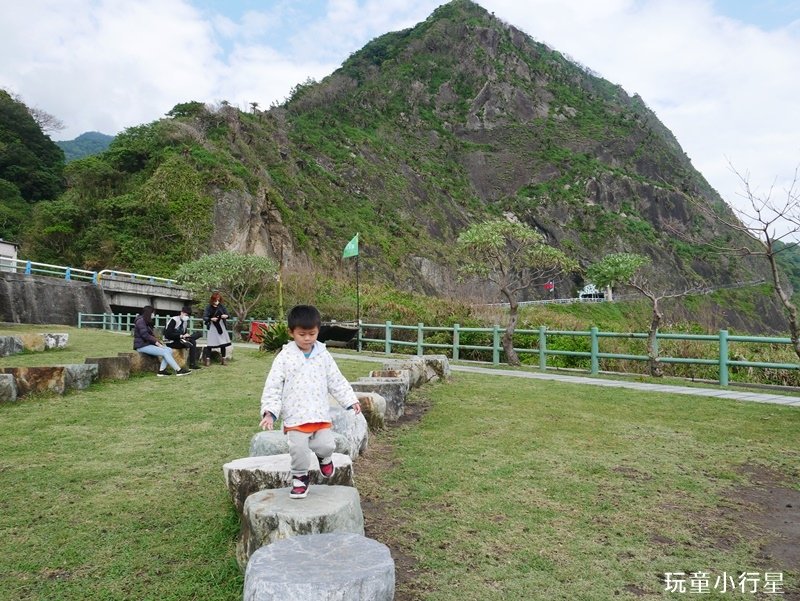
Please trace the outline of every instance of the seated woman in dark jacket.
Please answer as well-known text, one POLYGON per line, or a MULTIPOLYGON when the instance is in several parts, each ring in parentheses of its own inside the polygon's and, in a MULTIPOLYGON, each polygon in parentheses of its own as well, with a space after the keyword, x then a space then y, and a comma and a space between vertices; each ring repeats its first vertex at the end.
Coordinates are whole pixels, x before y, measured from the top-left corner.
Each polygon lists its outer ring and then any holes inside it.
POLYGON ((176 375, 181 376, 191 373, 188 369, 180 368, 174 358, 172 349, 165 346, 155 335, 153 328, 154 321, 153 316, 154 308, 148 305, 143 308, 142 312, 136 319, 134 323, 134 342, 133 346, 134 350, 144 354, 160 357, 161 361, 158 376, 166 376, 170 374, 166 371, 167 363, 173 369, 176 375))

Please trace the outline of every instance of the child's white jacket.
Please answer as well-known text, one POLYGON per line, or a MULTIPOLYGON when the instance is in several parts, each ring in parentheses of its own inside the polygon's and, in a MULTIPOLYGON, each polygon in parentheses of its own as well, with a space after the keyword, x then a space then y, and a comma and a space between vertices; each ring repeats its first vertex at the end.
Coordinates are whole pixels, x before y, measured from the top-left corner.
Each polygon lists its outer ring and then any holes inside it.
POLYGON ((340 371, 333 358, 323 343, 316 341, 310 355, 307 359, 294 341, 289 341, 275 358, 265 383, 261 399, 261 417, 268 411, 279 419, 283 419, 284 426, 296 426, 307 423, 324 422, 331 422, 328 395, 332 396, 346 409, 359 401, 352 388, 340 371))

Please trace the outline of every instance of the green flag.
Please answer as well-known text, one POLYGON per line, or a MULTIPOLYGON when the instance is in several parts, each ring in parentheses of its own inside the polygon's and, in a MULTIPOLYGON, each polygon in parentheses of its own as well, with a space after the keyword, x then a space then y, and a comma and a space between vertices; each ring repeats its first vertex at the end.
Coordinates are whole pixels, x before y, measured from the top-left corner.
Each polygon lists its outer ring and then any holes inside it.
POLYGON ((343 253, 342 258, 346 258, 356 256, 359 254, 358 245, 358 240, 359 234, 356 234, 348 243, 345 247, 343 253))

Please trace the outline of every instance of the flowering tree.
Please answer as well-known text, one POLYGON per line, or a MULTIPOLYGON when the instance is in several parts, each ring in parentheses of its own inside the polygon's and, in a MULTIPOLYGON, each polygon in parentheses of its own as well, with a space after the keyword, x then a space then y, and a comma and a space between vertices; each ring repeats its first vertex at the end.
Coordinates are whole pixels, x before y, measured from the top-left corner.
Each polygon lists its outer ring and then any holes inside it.
POLYGON ((509 304, 509 320, 502 339, 502 346, 510 365, 521 365, 513 345, 513 335, 518 319, 518 294, 539 280, 550 279, 558 273, 577 271, 579 267, 577 262, 555 248, 545 244, 543 236, 525 224, 507 219, 496 219, 475 224, 459 236, 457 245, 461 274, 484 278, 496 285, 509 304))
POLYGON ((278 264, 270 258, 229 252, 221 252, 215 254, 205 255, 193 261, 182 264, 175 275, 176 279, 193 293, 195 298, 203 298, 215 291, 219 292, 237 317, 241 320, 245 319, 250 311, 268 291, 270 286, 277 278, 278 264))

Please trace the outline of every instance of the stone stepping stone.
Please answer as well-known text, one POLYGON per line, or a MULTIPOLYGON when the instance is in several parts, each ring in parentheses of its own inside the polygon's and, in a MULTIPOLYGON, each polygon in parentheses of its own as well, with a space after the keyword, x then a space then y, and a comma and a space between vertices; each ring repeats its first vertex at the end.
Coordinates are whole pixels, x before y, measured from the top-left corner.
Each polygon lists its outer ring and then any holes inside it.
POLYGON ((299 536, 288 538, 260 548, 252 556, 246 568, 243 601, 390 601, 394 599, 395 570, 389 549, 381 543, 357 534, 343 533, 330 533, 299 536))
POLYGON ((370 431, 375 432, 381 430, 385 427, 386 401, 381 395, 373 392, 355 392, 361 406, 362 411, 370 431))
POLYGON ((243 572, 250 557, 261 547, 294 536, 338 532, 364 535, 364 521, 357 489, 346 486, 328 486, 316 485, 309 488, 308 496, 302 499, 290 499, 289 494, 290 488, 264 490, 252 494, 246 499, 243 512, 241 533, 236 549, 236 556, 243 572))
MULTIPOLYGON (((268 430, 258 432, 251 438, 249 450, 250 457, 285 454, 289 452, 287 436, 280 430, 268 430)), ((335 453, 350 454, 350 443, 344 435, 338 432, 334 431, 332 432, 335 443, 335 453)))
POLYGON ((350 383, 353 389, 357 394, 365 392, 373 392, 382 396, 386 402, 385 420, 394 421, 405 414, 405 400, 409 390, 409 386, 406 380, 402 378, 376 378, 366 377, 350 383))
POLYGON ((73 389, 85 389, 97 378, 98 366, 94 364, 70 364, 54 366, 0 368, 0 373, 11 374, 15 381, 17 392, 17 398, 35 393, 52 392, 62 395, 67 391, 73 389))
POLYGON ((368 444, 369 430, 365 416, 362 414, 357 414, 352 410, 346 410, 337 404, 330 406, 330 416, 334 432, 340 434, 345 438, 347 446, 346 454, 354 461, 366 449, 368 444))
POLYGON ((121 380, 130 378, 131 364, 129 357, 118 356, 116 357, 109 357, 87 358, 85 361, 86 364, 96 364, 98 368, 98 379, 103 380, 121 380))
MULTIPOLYGON (((290 454, 286 454, 241 458, 223 465, 223 472, 226 484, 237 511, 241 513, 248 496, 261 490, 287 487, 291 485, 290 454)), ((312 456, 309 484, 321 484, 354 486, 352 462, 349 456, 334 452, 333 460, 336 471, 332 478, 325 480, 320 474, 316 458, 312 456)))

